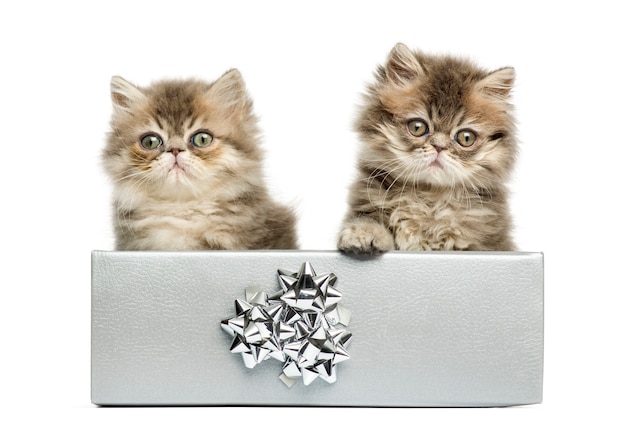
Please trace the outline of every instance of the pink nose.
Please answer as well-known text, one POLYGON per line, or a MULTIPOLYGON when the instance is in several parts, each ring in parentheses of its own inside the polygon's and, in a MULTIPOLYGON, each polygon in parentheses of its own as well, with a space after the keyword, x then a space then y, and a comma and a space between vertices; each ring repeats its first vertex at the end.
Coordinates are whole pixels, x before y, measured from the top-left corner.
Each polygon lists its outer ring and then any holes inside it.
POLYGON ((169 151, 175 156, 177 156, 179 154, 180 150, 179 148, 173 148, 169 151))

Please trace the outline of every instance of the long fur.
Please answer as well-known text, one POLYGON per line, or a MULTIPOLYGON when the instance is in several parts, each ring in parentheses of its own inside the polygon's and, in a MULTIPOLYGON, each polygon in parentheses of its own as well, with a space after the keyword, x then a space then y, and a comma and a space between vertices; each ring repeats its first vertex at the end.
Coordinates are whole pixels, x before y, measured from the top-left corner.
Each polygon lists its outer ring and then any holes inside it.
POLYGON ((348 212, 339 235, 338 249, 357 254, 376 254, 388 250, 512 250, 511 219, 508 207, 506 182, 513 168, 517 150, 513 112, 509 97, 515 76, 513 68, 504 68, 491 72, 484 71, 467 60, 446 56, 435 56, 409 50, 405 45, 398 44, 391 52, 385 64, 377 69, 375 80, 368 88, 356 126, 361 142, 358 164, 358 177, 351 189, 348 212), (406 125, 416 119, 427 124, 428 132, 422 136, 414 136, 406 125), (466 148, 456 141, 456 134, 468 131, 476 135, 474 144, 466 148))
POLYGON ((274 202, 266 189, 262 172, 262 157, 257 120, 252 111, 252 104, 238 70, 231 70, 212 84, 197 80, 169 80, 157 82, 146 88, 140 88, 117 76, 111 79, 111 93, 114 107, 110 131, 103 155, 104 166, 114 185, 114 222, 117 250, 292 249, 297 247, 294 213, 289 209, 274 202), (214 140, 207 147, 196 147, 190 138, 199 131, 210 133, 214 140), (163 142, 157 149, 142 148, 141 139, 148 134, 157 135, 163 142))

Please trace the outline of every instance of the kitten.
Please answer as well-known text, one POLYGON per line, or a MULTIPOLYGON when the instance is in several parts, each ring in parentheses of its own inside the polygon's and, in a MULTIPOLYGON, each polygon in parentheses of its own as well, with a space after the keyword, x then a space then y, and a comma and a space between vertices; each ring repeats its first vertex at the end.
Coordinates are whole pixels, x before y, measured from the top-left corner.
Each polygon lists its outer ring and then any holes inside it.
POLYGON ((291 210, 273 202, 264 186, 257 120, 252 111, 252 102, 247 93, 240 72, 232 69, 212 84, 196 80, 173 80, 157 82, 146 88, 137 87, 120 77, 113 77, 111 83, 113 110, 111 129, 103 155, 105 169, 114 182, 114 195, 116 248, 121 250, 284 249, 296 248, 295 218, 291 210))
POLYGON ((359 178, 351 188, 348 213, 339 234, 338 248, 346 252, 360 254, 376 254, 390 250, 514 250, 511 235, 511 219, 508 208, 506 183, 514 165, 517 149, 512 108, 508 101, 515 75, 513 68, 503 68, 490 73, 480 69, 468 61, 453 57, 428 55, 410 50, 402 44, 397 44, 389 55, 386 64, 378 68, 375 82, 369 86, 356 127, 362 143, 358 163, 359 178))

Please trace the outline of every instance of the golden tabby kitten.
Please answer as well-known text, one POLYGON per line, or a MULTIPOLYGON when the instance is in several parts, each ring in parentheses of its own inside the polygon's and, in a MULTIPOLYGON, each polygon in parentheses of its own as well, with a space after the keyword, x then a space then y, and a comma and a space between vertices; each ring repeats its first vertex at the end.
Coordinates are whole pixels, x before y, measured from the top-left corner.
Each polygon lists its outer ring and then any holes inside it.
POLYGON ((484 71, 466 60, 444 56, 434 56, 412 51, 399 43, 391 52, 385 65, 378 68, 375 82, 369 86, 357 125, 362 144, 358 161, 359 178, 351 189, 349 211, 339 235, 338 248, 349 253, 374 254, 389 250, 512 250, 511 221, 507 203, 507 189, 505 185, 513 167, 517 149, 512 108, 508 101, 515 75, 513 68, 504 68, 491 72, 484 71))
POLYGON ((117 249, 126 250, 273 249, 291 249, 296 247, 295 217, 290 210, 273 202, 264 186, 257 120, 252 111, 252 105, 239 72, 232 69, 212 84, 196 80, 176 80, 162 81, 145 88, 136 87, 120 77, 112 77, 111 90, 114 109, 108 139, 103 156, 106 170, 114 183, 115 232, 117 249))

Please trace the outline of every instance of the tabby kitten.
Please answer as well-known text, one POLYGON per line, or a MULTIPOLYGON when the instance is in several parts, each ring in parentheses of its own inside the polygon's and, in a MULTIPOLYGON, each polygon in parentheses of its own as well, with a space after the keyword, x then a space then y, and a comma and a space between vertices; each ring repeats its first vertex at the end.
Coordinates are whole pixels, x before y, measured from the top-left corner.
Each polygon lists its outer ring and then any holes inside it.
POLYGON ((398 43, 389 55, 386 64, 378 68, 375 82, 368 87, 365 104, 360 113, 357 128, 362 143, 358 163, 358 179, 351 188, 348 213, 339 234, 338 248, 349 253, 376 254, 389 250, 514 250, 511 234, 511 219, 508 208, 506 182, 513 167, 517 149, 512 108, 508 101, 515 75, 513 68, 503 68, 490 73, 478 68, 467 60, 445 56, 434 56, 412 51, 398 43))
POLYGON ((196 80, 171 80, 158 82, 146 88, 137 87, 118 76, 112 77, 111 88, 113 107, 111 130, 103 155, 105 169, 114 182, 114 195, 116 246, 119 250, 296 249, 295 219, 291 210, 272 201, 263 182, 262 161, 257 120, 252 111, 252 102, 247 93, 240 72, 232 69, 212 84, 196 80))

